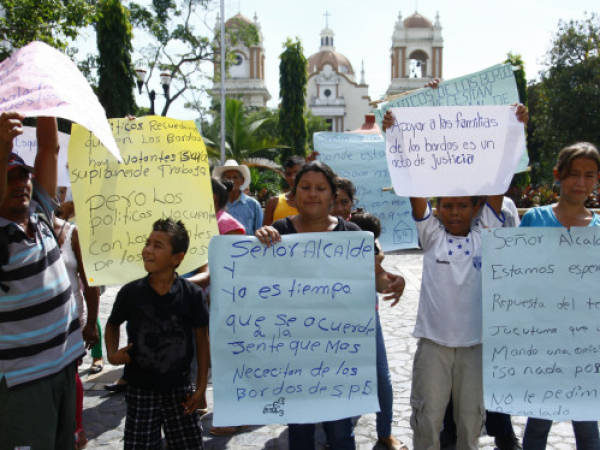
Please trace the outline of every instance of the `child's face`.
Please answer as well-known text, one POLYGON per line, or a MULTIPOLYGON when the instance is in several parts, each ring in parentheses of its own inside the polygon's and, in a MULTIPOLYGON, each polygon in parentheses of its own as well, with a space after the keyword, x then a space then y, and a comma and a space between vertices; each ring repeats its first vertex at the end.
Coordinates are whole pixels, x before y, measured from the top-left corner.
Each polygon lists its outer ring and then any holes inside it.
POLYGON ((353 204, 351 199, 347 192, 343 189, 338 189, 336 192, 336 196, 334 201, 332 211, 332 215, 339 216, 347 220, 350 216, 353 204))
POLYGON ((477 212, 477 208, 473 204, 471 197, 443 197, 439 199, 438 210, 438 216, 448 232, 453 235, 458 236, 466 236, 470 230, 472 220, 477 212))
MULTIPOLYGON (((577 158, 572 161, 570 166, 564 174, 560 174, 564 177, 560 181, 560 194, 562 199, 577 205, 583 204, 592 192, 598 181, 598 168, 594 160, 586 158, 577 158)), ((558 178, 558 172, 554 176, 558 178)))
POLYGON ((170 240, 170 236, 167 232, 159 231, 153 231, 148 238, 142 252, 142 257, 145 270, 149 273, 153 273, 169 271, 173 271, 179 264, 183 258, 183 253, 175 253, 174 255, 170 240))
POLYGON ((285 168, 284 172, 284 176, 285 180, 290 188, 294 188, 293 187, 295 183, 295 179, 296 175, 301 168, 303 166, 299 165, 293 165, 295 166, 285 168))

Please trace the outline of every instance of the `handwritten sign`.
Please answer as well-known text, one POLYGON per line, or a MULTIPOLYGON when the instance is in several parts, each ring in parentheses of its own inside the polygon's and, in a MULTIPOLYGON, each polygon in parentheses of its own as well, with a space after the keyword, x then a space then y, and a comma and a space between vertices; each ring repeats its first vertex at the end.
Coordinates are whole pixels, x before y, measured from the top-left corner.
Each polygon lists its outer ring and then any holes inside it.
POLYGON ((386 130, 386 155, 394 189, 397 194, 415 197, 428 197, 444 195, 485 195, 502 194, 507 190, 519 160, 525 141, 523 124, 517 121, 513 106, 465 106, 453 107, 393 108, 395 124, 386 130))
MULTIPOLYGON (((408 93, 381 105, 379 109, 374 111, 377 123, 381 127, 383 116, 388 109, 402 107, 449 106, 490 105, 508 105, 520 102, 518 91, 511 64, 499 64, 477 72, 441 82, 437 89, 423 88, 408 93)), ((529 161, 525 146, 523 150, 516 172, 526 171, 529 161)))
POLYGON ((600 372, 600 265, 598 261, 598 251, 600 247, 600 228, 590 227, 567 230, 563 228, 499 228, 485 232, 483 242, 483 356, 484 398, 487 409, 516 415, 559 420, 599 420, 600 414, 598 409, 600 372))
POLYGON ((184 274, 206 263, 208 254, 208 242, 212 236, 218 234, 205 146, 193 122, 153 116, 147 116, 133 121, 126 119, 110 119, 110 125, 123 155, 123 162, 116 161, 92 133, 77 125, 73 126, 69 149, 70 175, 85 269, 92 285, 122 284, 145 274, 141 258, 141 251, 155 221, 169 217, 183 221, 190 235, 190 247, 178 271, 184 274))
POLYGON ((314 134, 314 148, 320 154, 319 159, 329 165, 340 176, 350 179, 354 184, 357 190, 356 199, 356 207, 362 208, 380 219, 382 228, 380 243, 385 251, 409 248, 414 248, 418 247, 416 228, 412 217, 410 204, 407 198, 397 197, 391 192, 381 190, 392 185, 387 167, 385 147, 385 142, 382 136, 376 135, 363 135, 352 133, 319 132, 314 134))
POLYGON ((120 159, 119 150, 114 140, 102 106, 84 77, 70 58, 64 54, 44 43, 35 41, 14 52, 11 57, 0 63, 0 112, 17 111, 27 116, 44 116, 61 117, 80 124, 93 132, 116 158, 120 159))
POLYGON ((367 232, 330 232, 326 233, 306 233, 283 236, 281 242, 267 248, 254 237, 219 236, 210 241, 211 305, 210 334, 215 405, 213 421, 215 425, 226 425, 317 422, 355 416, 378 410, 375 358, 375 297, 373 237, 367 232))
MULTIPOLYGON (((24 126, 22 135, 17 136, 13 141, 13 151, 22 157, 26 164, 33 166, 34 164, 37 151, 37 143, 36 130, 34 127, 24 126)), ((58 159, 58 186, 70 186, 67 158, 70 135, 65 133, 58 132, 60 149, 58 159)))

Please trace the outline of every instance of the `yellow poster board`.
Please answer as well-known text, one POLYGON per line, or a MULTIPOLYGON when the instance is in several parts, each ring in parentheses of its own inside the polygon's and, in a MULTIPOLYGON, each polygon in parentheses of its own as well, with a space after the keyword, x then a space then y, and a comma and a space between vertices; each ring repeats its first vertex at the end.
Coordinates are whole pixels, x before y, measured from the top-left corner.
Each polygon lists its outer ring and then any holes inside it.
POLYGON ((218 234, 206 149, 203 141, 193 121, 184 121, 154 116, 148 116, 136 119, 109 119, 111 128, 124 162, 118 162, 91 132, 74 123, 69 148, 69 170, 85 270, 90 285, 119 285, 146 275, 140 254, 155 221, 169 217, 183 222, 190 235, 190 247, 178 271, 181 275, 206 263, 208 259, 208 244, 211 237, 218 234))

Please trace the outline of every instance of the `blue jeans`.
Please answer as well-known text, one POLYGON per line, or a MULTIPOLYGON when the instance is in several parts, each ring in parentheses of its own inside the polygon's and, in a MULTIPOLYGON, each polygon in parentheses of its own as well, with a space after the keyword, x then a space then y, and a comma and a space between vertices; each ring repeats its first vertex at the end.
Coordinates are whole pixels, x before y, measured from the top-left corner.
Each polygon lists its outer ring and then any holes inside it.
POLYGON ((380 411, 376 415, 376 427, 378 438, 385 438, 391 436, 392 421, 393 415, 393 391, 390 372, 388 365, 387 355, 378 312, 376 312, 376 362, 378 390, 378 396, 380 411))
MULTIPOLYGON (((546 448, 547 438, 552 424, 551 420, 535 418, 529 417, 527 423, 522 441, 523 450, 542 450, 546 448)), ((576 446, 577 450, 600 450, 600 440, 598 426, 598 422, 594 421, 572 421, 573 428, 576 441, 576 446)))
MULTIPOLYGON (((347 418, 338 420, 325 422, 322 423, 327 437, 327 441, 331 449, 338 450, 355 450, 356 446, 355 444, 353 424, 351 418, 347 418)), ((311 450, 315 448, 315 424, 288 424, 288 434, 289 450, 311 450)))

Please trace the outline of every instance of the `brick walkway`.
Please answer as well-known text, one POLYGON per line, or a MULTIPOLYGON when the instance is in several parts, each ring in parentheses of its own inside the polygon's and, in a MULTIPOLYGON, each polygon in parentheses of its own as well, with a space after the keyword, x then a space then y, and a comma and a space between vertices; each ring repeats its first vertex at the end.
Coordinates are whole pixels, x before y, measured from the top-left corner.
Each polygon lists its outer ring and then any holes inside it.
MULTIPOLYGON (((407 251, 397 255, 387 255, 384 264, 387 269, 402 274, 408 282, 402 301, 394 308, 384 305, 379 306, 394 389, 394 415, 393 434, 412 448, 412 434, 409 423, 410 413, 409 401, 412 361, 417 342, 411 335, 416 316, 421 276, 422 257, 420 251, 407 251)), ((108 395, 103 389, 104 383, 113 383, 118 377, 122 369, 106 364, 103 373, 94 377, 83 376, 85 390, 84 411, 84 424, 89 440, 88 449, 121 449, 125 416, 125 403, 122 395, 108 395)), ((287 427, 276 425, 257 427, 252 427, 246 432, 227 437, 205 436, 205 449, 287 449, 287 427)), ((356 426, 357 448, 361 450, 373 449, 377 440, 374 414, 361 416, 356 426)), ((571 424, 567 423, 554 423, 547 448, 565 450, 575 448, 571 424)), ((102 297, 100 316, 103 328, 118 288, 110 288, 102 297)), ((521 438, 525 418, 513 417, 516 434, 521 438)), ((480 448, 493 449, 493 439, 487 436, 480 439, 480 448)), ((203 417, 204 430, 211 427, 211 412, 203 417)), ((82 375, 92 360, 87 356, 82 367, 82 375)), ((208 396, 209 410, 212 405, 212 388, 209 384, 208 396)), ((121 334, 123 339, 125 333, 123 329, 121 334)))

